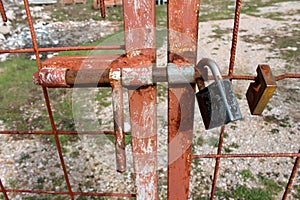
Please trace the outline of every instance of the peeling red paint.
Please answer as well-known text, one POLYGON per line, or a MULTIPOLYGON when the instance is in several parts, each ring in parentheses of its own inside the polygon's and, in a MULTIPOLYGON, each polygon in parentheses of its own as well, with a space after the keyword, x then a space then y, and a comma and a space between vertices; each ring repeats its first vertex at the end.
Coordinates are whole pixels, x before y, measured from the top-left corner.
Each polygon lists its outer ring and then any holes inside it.
POLYGON ((143 87, 136 90, 129 92, 130 104, 130 110, 132 130, 132 144, 134 161, 135 177, 136 190, 137 195, 137 199, 157 199, 158 194, 157 187, 158 178, 157 175, 157 137, 156 130, 157 132, 156 111, 156 87, 143 87))
MULTIPOLYGON (((135 90, 131 90, 134 88, 129 88, 129 102, 131 122, 132 132, 132 142, 134 162, 136 193, 136 198, 139 200, 153 200, 158 199, 158 189, 157 185, 158 179, 156 165, 157 167, 157 160, 156 156, 157 146, 156 103, 156 89, 155 85, 141 86, 135 90)), ((156 61, 155 28, 155 1, 151 0, 130 0, 126 1, 123 1, 124 15, 125 45, 126 52, 122 68, 127 68, 124 66, 131 68, 133 73, 141 71, 139 68, 148 68, 149 74, 144 73, 145 77, 152 76, 149 69, 156 61), (129 62, 124 61, 128 58, 129 62)), ((136 83, 144 82, 135 76, 136 83)), ((148 82, 147 78, 144 79, 148 82)))
MULTIPOLYGON (((195 99, 194 94, 195 85, 187 83, 180 85, 169 84, 169 88, 168 93, 169 97, 168 106, 168 138, 169 150, 168 157, 169 161, 168 172, 168 199, 177 200, 181 200, 188 199, 190 178, 191 156, 191 147, 193 132, 194 110, 194 103, 195 99)), ((196 62, 198 33, 198 21, 199 1, 195 0, 177 1, 179 0, 168 0, 168 25, 169 47, 168 62, 176 64, 179 68, 187 64, 187 62, 195 66, 196 62)))
POLYGON ((39 73, 38 75, 40 84, 45 87, 69 87, 66 81, 66 73, 68 69, 66 68, 42 68, 39 73))

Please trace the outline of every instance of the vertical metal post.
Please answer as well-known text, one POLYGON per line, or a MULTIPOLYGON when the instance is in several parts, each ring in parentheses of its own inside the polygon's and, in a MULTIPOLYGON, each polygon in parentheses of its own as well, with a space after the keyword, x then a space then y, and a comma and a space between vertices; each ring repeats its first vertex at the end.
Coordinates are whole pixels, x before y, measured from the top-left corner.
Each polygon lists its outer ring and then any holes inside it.
MULTIPOLYGON (((148 86, 141 87, 134 90, 129 90, 129 100, 132 136, 132 143, 134 163, 136 194, 137 199, 144 200, 158 199, 157 184, 157 160, 156 156, 157 152, 157 133, 156 110, 156 85, 150 85, 148 86)), ((140 61, 146 63, 156 63, 155 34, 155 1, 151 0, 123 0, 124 12, 125 47, 127 56, 129 60, 136 55, 140 55, 143 57, 138 63, 134 62, 131 66, 133 72, 135 68, 140 68, 140 61)))
MULTIPOLYGON (((192 142, 193 131, 194 111, 195 96, 194 95, 195 84, 186 83, 178 86, 169 85, 168 96, 169 94, 168 109, 168 132, 169 130, 168 139, 169 148, 168 157, 169 162, 168 169, 168 199, 177 200, 175 199, 181 200, 188 199, 189 190, 190 174, 192 142)), ((179 67, 182 62, 182 58, 192 64, 196 64, 196 58, 198 31, 198 23, 199 1, 195 0, 184 1, 178 0, 168 0, 168 34, 169 46, 168 63, 174 63, 179 67)))

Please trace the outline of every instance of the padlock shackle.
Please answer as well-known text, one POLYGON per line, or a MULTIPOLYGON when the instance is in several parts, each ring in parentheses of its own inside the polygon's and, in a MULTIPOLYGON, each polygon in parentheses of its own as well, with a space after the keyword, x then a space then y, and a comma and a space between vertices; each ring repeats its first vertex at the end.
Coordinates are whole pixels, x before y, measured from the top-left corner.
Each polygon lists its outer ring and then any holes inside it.
POLYGON ((205 81, 208 79, 208 73, 205 67, 205 66, 209 67, 215 80, 222 80, 222 76, 220 72, 219 68, 215 61, 209 58, 204 58, 200 60, 196 66, 196 69, 199 70, 202 76, 205 81))
POLYGON ((211 59, 208 58, 204 58, 200 60, 196 66, 196 70, 197 68, 201 73, 202 76, 205 80, 205 76, 208 77, 207 70, 205 70, 205 66, 208 66, 210 69, 213 75, 218 87, 220 93, 225 105, 226 109, 226 111, 230 120, 233 120, 234 118, 231 111, 230 106, 227 101, 226 95, 224 90, 224 86, 220 80, 222 80, 222 76, 218 67, 215 61, 211 59))

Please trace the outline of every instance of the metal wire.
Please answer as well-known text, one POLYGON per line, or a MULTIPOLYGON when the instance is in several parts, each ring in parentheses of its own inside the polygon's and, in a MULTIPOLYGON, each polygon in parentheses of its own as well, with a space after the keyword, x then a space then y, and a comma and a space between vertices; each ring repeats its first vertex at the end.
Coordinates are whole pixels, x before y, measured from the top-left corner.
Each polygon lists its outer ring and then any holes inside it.
MULTIPOLYGON (((216 160, 214 172, 213 180, 211 192, 211 196, 210 198, 211 200, 214 199, 214 196, 216 188, 217 181, 218 175, 220 164, 220 157, 216 157, 216 160)), ((217 151, 217 155, 221 155, 223 142, 225 130, 225 126, 222 126, 221 129, 220 134, 218 147, 217 151)))
POLYGON ((7 22, 7 18, 6 14, 2 0, 0 0, 0 11, 2 18, 3 22, 7 22))
MULTIPOLYGON (((39 52, 54 52, 67 51, 71 51, 90 50, 124 50, 124 45, 115 45, 113 46, 84 46, 66 47, 61 47, 43 48, 38 48, 39 52)), ((5 53, 33 53, 36 51, 32 48, 27 48, 23 49, 8 49, 0 50, 0 54, 5 53)))
MULTIPOLYGON (((55 142, 57 147, 57 149, 61 163, 63 170, 65 179, 69 193, 71 200, 74 200, 74 197, 70 183, 66 167, 63 156, 61 147, 57 133, 57 131, 55 123, 52 112, 49 98, 48 94, 47 89, 46 87, 42 87, 45 101, 52 129, 55 138, 55 142)), ((29 3, 28 0, 24 0, 24 4, 26 12, 28 24, 29 25, 33 47, 36 57, 36 61, 39 71, 42 67, 41 61, 39 55, 39 51, 37 42, 34 28, 32 18, 29 7, 29 3)))
MULTIPOLYGON (((76 196, 99 196, 116 197, 134 197, 137 195, 135 194, 114 193, 104 193, 86 192, 73 192, 73 195, 76 196)), ((28 193, 41 194, 45 194, 68 195, 69 193, 69 191, 56 191, 38 190, 23 190, 13 189, 9 189, 5 191, 8 193, 28 193)), ((0 191, 3 192, 3 191, 4 190, 0 191)))
POLYGON ((102 18, 106 18, 105 3, 105 1, 103 0, 97 0, 99 1, 101 16, 102 18))
POLYGON ((230 57, 229 70, 228 74, 229 76, 233 75, 234 67, 235 58, 236 54, 236 50, 238 35, 239 28, 240 16, 242 4, 242 0, 236 0, 235 13, 234 21, 233 34, 232 38, 231 53, 230 57))
MULTIPOLYGON (((57 131, 56 134, 59 135, 114 135, 114 131, 102 131, 86 132, 68 131, 57 131)), ((34 135, 53 135, 53 132, 51 131, 12 131, 6 130, 8 131, 0 131, 0 134, 4 134, 21 135, 27 135, 25 134, 34 135)), ((124 133, 127 134, 131 134, 129 133, 124 133)))
MULTIPOLYGON (((300 157, 298 156, 295 161, 295 163, 293 167, 293 169, 290 176, 288 183, 285 189, 284 196, 283 194, 283 199, 287 199, 288 194, 292 186, 294 179, 296 175, 296 173, 298 169, 300 161, 300 157)), ((300 154, 300 150, 299 148, 299 152, 300 154)))
POLYGON ((3 193, 5 200, 8 200, 9 199, 7 195, 7 191, 4 187, 0 178, 0 184, 1 192, 3 193))

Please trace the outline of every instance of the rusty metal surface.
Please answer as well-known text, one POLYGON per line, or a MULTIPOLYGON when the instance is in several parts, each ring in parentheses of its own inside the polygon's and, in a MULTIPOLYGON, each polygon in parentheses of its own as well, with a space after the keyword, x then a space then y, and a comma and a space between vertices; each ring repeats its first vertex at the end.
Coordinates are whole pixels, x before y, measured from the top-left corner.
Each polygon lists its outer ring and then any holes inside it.
MULTIPOLYGON (((69 51, 94 50, 122 50, 124 49, 124 45, 117 45, 113 46, 80 46, 58 47, 42 48, 38 48, 39 52, 52 52, 69 51)), ((33 48, 26 48, 22 49, 8 49, 0 50, 0 54, 5 53, 31 53, 35 52, 33 48)))
POLYGON ((257 70, 257 76, 255 80, 255 82, 251 83, 247 91, 246 95, 251 114, 256 115, 261 115, 263 111, 267 105, 270 99, 275 91, 277 87, 277 85, 274 77, 271 71, 270 66, 266 65, 258 65, 257 70))
POLYGON ((145 66, 133 68, 122 68, 122 85, 127 86, 140 86, 153 84, 152 75, 152 71, 153 65, 151 62, 150 64, 145 66))
POLYGON ((125 143, 124 122, 124 109, 123 92, 123 88, 121 84, 121 77, 120 73, 121 69, 119 68, 111 68, 109 77, 111 86, 112 86, 112 97, 114 121, 115 140, 116 162, 116 170, 119 172, 125 172, 126 168, 126 160, 125 143))
MULTIPOLYGON (((194 100, 195 84, 186 83, 181 85, 169 85, 168 96, 168 150, 168 199, 181 200, 188 199, 190 175, 192 142, 194 114, 194 100)), ((191 64, 195 66, 196 62, 196 57, 198 34, 198 23, 199 1, 195 0, 188 1, 170 0, 168 2, 168 45, 169 49, 168 58, 168 62, 176 64, 179 69, 182 65, 191 64)))
POLYGON ((61 56, 53 57, 44 61, 42 65, 42 67, 61 68, 66 68, 70 70, 88 70, 101 69, 105 69, 109 68, 111 62, 119 57, 119 55, 97 55, 93 56, 61 56))
MULTIPOLYGON (((218 176, 220 165, 220 157, 217 157, 216 159, 214 171, 212 186, 211 190, 211 194, 210 199, 212 200, 214 199, 214 195, 216 190, 216 187, 218 176)), ((225 126, 222 126, 221 129, 219 140, 217 152, 217 155, 220 155, 222 153, 222 149, 224 136, 225 130, 225 126)))
MULTIPOLYGON (((59 138, 57 134, 56 135, 57 131, 52 111, 48 94, 47 88, 43 87, 42 88, 46 105, 49 117, 49 118, 54 136, 57 149, 61 164, 64 174, 64 176, 71 200, 73 200, 74 196, 72 192, 72 188, 70 183, 69 178, 64 160, 60 143, 59 138)), ((39 70, 40 71, 42 67, 42 64, 39 55, 38 43, 37 42, 34 28, 32 18, 30 11, 29 4, 28 0, 24 0, 24 4, 27 17, 28 25, 30 30, 32 43, 36 58, 36 62, 39 70)))
MULTIPOLYGON (((92 69, 70 70, 66 70, 66 82, 68 85, 68 87, 88 87, 92 86, 105 87, 111 87, 109 76, 111 65, 107 68, 103 67, 108 65, 105 61, 96 59, 93 65, 91 65, 92 69), (104 65, 100 65, 103 61, 104 65), (95 82, 98 81, 98 83, 95 82)), ((188 77, 182 76, 178 79, 175 79, 175 75, 177 74, 178 70, 170 70, 169 69, 167 73, 167 68, 163 67, 164 68, 152 68, 152 77, 153 83, 166 82, 173 82, 173 84, 181 84, 188 81, 189 79, 188 77), (168 76, 174 76, 173 81, 168 80, 168 76)), ((67 58, 65 63, 61 62, 57 62, 54 66, 54 68, 65 67, 73 68, 77 69, 82 63, 80 62, 76 65, 76 60, 72 60, 69 64, 67 58), (73 61, 75 64, 72 65, 73 61)), ((225 75, 227 76, 223 76, 222 75, 223 79, 238 80, 255 80, 256 76, 251 76, 237 75, 229 76, 225 75)), ((283 74, 281 75, 275 76, 276 81, 279 81, 290 78, 300 78, 300 74, 283 74)), ((41 83, 39 79, 38 72, 35 72, 33 78, 35 84, 40 85, 41 83)), ((200 74, 195 73, 195 79, 203 82, 200 77, 200 74)), ((51 66, 50 62, 46 61, 48 62, 44 62, 46 66, 51 66)), ((208 80, 213 80, 213 76, 208 76, 208 80)), ((126 86, 130 86, 129 82, 126 86)), ((148 78, 150 79, 150 76, 147 75, 148 78)), ((148 83, 145 80, 144 83, 148 83)), ((139 82, 140 85, 143 82, 139 82)), ((62 61, 64 59, 59 59, 62 61)), ((187 72, 190 73, 190 71, 187 72)))
MULTIPOLYGON (((84 131, 86 132, 80 131, 81 132, 75 131, 57 131, 56 134, 59 135, 94 135, 113 135, 115 134, 114 131, 84 131)), ((4 134, 21 135, 27 135, 25 134, 34 135, 53 135, 53 132, 51 131, 18 131, 9 130, 5 131, 0 131, 0 134, 4 134)))
POLYGON ((39 72, 36 72, 33 77, 35 84, 41 85, 47 87, 79 87, 100 86, 98 87, 106 86, 110 86, 110 81, 109 77, 110 67, 111 62, 116 59, 119 55, 98 55, 94 56, 59 56, 50 58, 43 62, 42 67, 39 72))
POLYGON ((228 158, 226 159, 233 158, 264 158, 289 157, 300 157, 300 153, 244 153, 242 154, 206 154, 194 155, 193 154, 192 159, 209 158, 228 158))
POLYGON ((4 187, 0 178, 0 188, 5 200, 8 200, 9 199, 7 195, 7 191, 4 187))
MULTIPOLYGON (((295 161, 290 177, 287 185, 285 189, 285 191, 283 195, 283 199, 282 197, 283 200, 287 199, 288 194, 290 191, 292 187, 294 179, 296 176, 297 171, 299 167, 300 161, 300 157, 298 156, 295 161)), ((299 150, 299 155, 300 153, 300 148, 299 150)))
POLYGON ((0 0, 0 11, 2 18, 3 22, 7 22, 7 18, 6 14, 2 0, 0 0))
MULTIPOLYGON (((157 160, 156 156, 157 152, 157 136, 156 101, 156 86, 154 85, 132 88, 129 91, 129 103, 132 134, 132 146, 134 162, 134 168, 136 192, 136 198, 139 200, 158 199, 158 189, 157 160)), ((129 59, 128 66, 134 70, 135 68, 148 67, 156 62, 155 35, 155 1, 149 0, 129 0, 127 1, 123 1, 124 15, 125 44, 126 54, 124 59, 129 59)))
POLYGON ((233 75, 234 71, 234 65, 235 61, 236 51, 238 36, 239 26, 240 20, 240 16, 242 4, 242 0, 236 0, 235 11, 234 24, 233 29, 232 40, 230 56, 229 70, 228 73, 229 76, 233 75))
MULTIPOLYGON (((57 191, 39 190, 34 190, 16 189, 9 189, 5 191, 8 193, 27 193, 44 194, 56 194, 67 195, 70 193, 67 191, 57 191)), ((137 195, 133 194, 115 193, 104 193, 86 192, 74 192, 72 193, 76 196, 99 196, 116 197, 134 197, 137 195)))
POLYGON ((178 87, 169 88, 168 95, 169 95, 168 110, 168 133, 169 131, 168 140, 169 148, 168 159, 168 199, 187 199, 189 191, 190 172, 192 143, 194 114, 194 88, 189 83, 184 85, 177 85, 178 87))
MULTIPOLYGON (((76 196, 100 196, 133 197, 140 199, 151 197, 157 198, 157 174, 155 174, 156 166, 156 136, 152 135, 156 133, 156 124, 151 126, 155 131, 145 130, 146 122, 143 117, 142 113, 146 113, 149 120, 156 120, 156 111, 142 112, 143 110, 152 109, 156 93, 155 86, 145 86, 137 90, 130 91, 130 98, 132 121, 135 125, 133 134, 135 134, 133 149, 136 160, 135 166, 135 176, 138 195, 133 194, 74 192, 71 187, 58 136, 65 134, 71 135, 78 134, 108 134, 115 135, 115 131, 81 132, 68 132, 57 131, 46 87, 42 87, 52 129, 51 131, 0 131, 0 134, 41 134, 54 135, 56 145, 68 191, 22 190, 5 188, 0 180, 0 187, 4 198, 8 199, 7 193, 65 194, 72 199, 76 196), (149 136, 144 139, 142 134, 149 136)), ((215 173, 212 190, 215 190, 220 162, 220 158, 265 158, 288 157, 297 157, 282 199, 286 199, 291 187, 299 165, 300 153, 267 153, 223 154, 218 150, 221 149, 223 137, 221 132, 219 145, 217 154, 191 155, 190 143, 192 135, 189 122, 184 122, 184 127, 178 125, 179 121, 191 119, 187 110, 191 108, 191 104, 181 105, 184 100, 191 103, 190 98, 194 86, 188 84, 180 86, 173 84, 169 91, 169 117, 173 117, 171 123, 169 141, 171 137, 174 142, 178 139, 183 140, 176 143, 174 148, 170 147, 174 155, 169 155, 169 159, 177 153, 182 153, 181 158, 175 161, 178 165, 171 165, 168 175, 173 175, 169 180, 169 195, 170 199, 185 199, 188 193, 188 181, 191 159, 204 158, 212 158, 216 159, 215 173), (180 134, 176 135, 178 129, 180 134)), ((143 61, 145 66, 146 61, 151 64, 155 62, 155 32, 154 1, 146 0, 139 1, 131 0, 124 3, 126 53, 131 57, 129 64, 123 63, 128 68, 139 68, 138 60, 143 61), (138 59, 133 61, 133 56, 138 59)), ((187 60, 194 65, 196 57, 195 55, 197 36, 198 31, 196 14, 200 3, 193 0, 187 1, 169 0, 168 14, 169 18, 169 41, 170 52, 168 56, 169 61, 179 65, 187 60)), ((66 72, 66 81, 71 87, 80 82, 83 85, 89 84, 88 77, 80 77, 82 70, 86 70, 92 78, 94 73, 105 74, 99 78, 98 86, 110 86, 109 73, 110 69, 101 66, 107 66, 106 62, 102 65, 99 57, 94 60, 90 71, 88 67, 89 61, 85 64, 86 68, 81 69, 82 62, 88 58, 70 61, 65 57, 55 64, 56 68, 61 68, 65 65, 71 66, 66 72)), ((4 50, 0 50, 0 53, 35 53, 37 60, 37 65, 40 71, 43 67, 50 66, 51 60, 43 66, 39 57, 39 52, 49 52, 83 50, 103 50, 124 49, 124 45, 108 46, 70 47, 38 48, 29 7, 28 0, 24 0, 25 9, 32 39, 33 48, 4 50)), ((255 80, 255 76, 237 75, 233 73, 235 59, 241 0, 237 0, 229 71, 228 76, 222 76, 231 80, 255 80)), ((153 75, 153 83, 167 80, 167 69, 152 69, 153 75)), ((283 74, 275 77, 276 82, 288 78, 300 78, 300 74, 283 74)), ((5 13, 2 0, 0 0, 0 11, 3 19, 5 13)), ((196 74, 197 81, 203 87, 203 81, 196 74)))
POLYGON ((144 51, 146 49, 154 49, 144 55, 152 56, 150 60, 155 60, 155 37, 156 33, 155 24, 155 1, 149 0, 128 0, 123 2, 124 16, 125 44, 126 52, 144 51))
POLYGON ((174 56, 178 55, 183 57, 188 60, 191 64, 195 64, 196 60, 196 56, 198 36, 198 15, 199 11, 200 1, 196 0, 183 1, 177 0, 168 0, 168 27, 169 51, 171 52, 169 55, 169 62, 172 62, 172 60, 177 60, 174 56))
POLYGON ((101 17, 105 19, 106 17, 105 5, 105 1, 103 0, 97 0, 99 1, 100 9, 101 17))
POLYGON ((136 192, 137 199, 158 199, 158 190, 157 185, 158 181, 157 170, 157 136, 156 107, 156 88, 151 86, 143 87, 136 90, 129 90, 130 108, 130 112, 132 131, 132 143, 134 163, 136 192))
POLYGON ((69 70, 66 68, 50 68, 44 67, 46 68, 42 68, 38 73, 39 80, 38 78, 38 80, 39 84, 45 87, 69 87, 69 86, 66 81, 66 72, 69 70))

